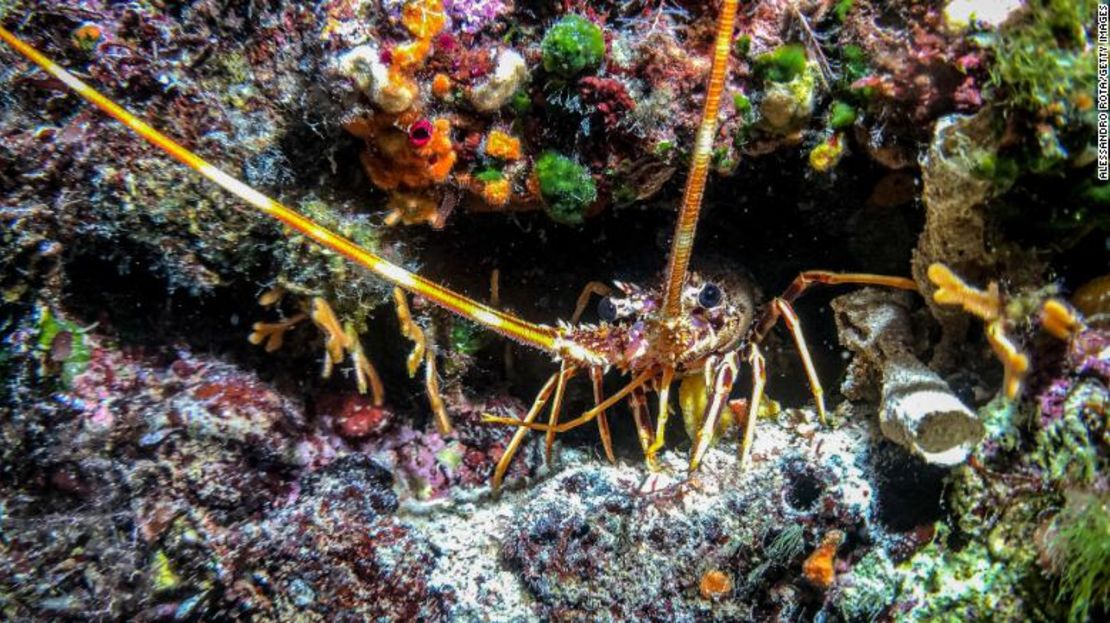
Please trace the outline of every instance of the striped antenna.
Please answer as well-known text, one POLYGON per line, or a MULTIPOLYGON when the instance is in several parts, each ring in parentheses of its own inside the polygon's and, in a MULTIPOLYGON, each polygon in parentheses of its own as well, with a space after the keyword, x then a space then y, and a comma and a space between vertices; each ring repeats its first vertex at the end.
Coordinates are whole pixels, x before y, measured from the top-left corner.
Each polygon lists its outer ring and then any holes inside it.
POLYGON ((690 169, 672 243, 667 270, 663 310, 665 318, 677 318, 681 312, 681 296, 685 284, 708 172, 712 148, 717 129, 718 110, 727 72, 732 38, 738 6, 738 0, 724 0, 718 20, 710 79, 700 125, 697 135, 690 169))
POLYGON ((0 38, 12 48, 59 80, 83 98, 134 131, 140 136, 264 214, 279 221, 323 246, 366 268, 382 279, 411 293, 426 298, 442 307, 516 341, 549 352, 557 352, 568 345, 556 329, 546 325, 532 324, 461 295, 412 273, 361 247, 352 241, 331 231, 263 194, 209 163, 98 92, 5 29, 0 26, 0 38))

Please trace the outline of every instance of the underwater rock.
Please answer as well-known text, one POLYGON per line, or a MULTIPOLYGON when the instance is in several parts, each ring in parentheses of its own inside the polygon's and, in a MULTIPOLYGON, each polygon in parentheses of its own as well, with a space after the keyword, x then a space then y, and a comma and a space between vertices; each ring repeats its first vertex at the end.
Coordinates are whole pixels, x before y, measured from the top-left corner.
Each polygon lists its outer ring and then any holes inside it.
MULTIPOLYGON (((1106 620, 1104 531, 1110 434, 1110 338, 1096 321, 1063 344, 1032 337, 1031 299, 1104 273, 1104 187, 1075 183, 1092 170, 1094 39, 1091 1, 1028 0, 1001 29, 946 30, 943 11, 968 2, 759 0, 746 3, 731 47, 695 260, 710 247, 730 272, 752 271, 768 289, 809 267, 904 274, 909 240, 924 222, 915 270, 939 259, 976 283, 1001 282, 1016 339, 1032 360, 1025 398, 988 403, 973 417, 961 399, 981 403, 998 383, 964 355, 987 345, 963 340, 959 316, 939 315, 946 341, 939 346, 898 297, 844 299, 836 309, 853 361, 837 428, 822 426, 802 404, 806 380, 768 337, 768 408, 758 418, 750 468, 740 469, 728 417, 698 471, 689 474, 685 448, 661 452, 659 474, 645 469, 627 408, 609 410, 617 464, 609 465, 587 427, 558 438, 554 462, 544 466, 542 434, 528 434, 498 498, 487 483, 517 428, 483 424, 485 413, 520 419, 552 362, 413 297, 411 326, 425 329, 454 431, 442 434, 405 363, 413 345, 398 333, 389 286, 251 212, 151 151, 3 46, 0 50, 0 619, 9 620, 809 621, 1106 620), (364 346, 382 375, 386 401, 356 394, 364 346), (996 220, 1013 194, 1019 220, 1048 226, 1029 233, 996 220), (1013 186, 1018 166, 1048 177, 1045 190, 1013 186), (350 350, 330 359, 332 378, 320 378, 322 351, 345 339, 350 350), (928 465, 921 457, 946 463, 967 452, 975 458, 953 468, 928 465), (932 348, 943 379, 918 361, 932 348), (1045 192, 1072 185, 1088 202, 1045 192), (982 117, 937 117, 987 108, 982 117)), ((662 266, 703 103, 718 4, 685 2, 520 3, 509 0, 395 0, 113 2, 0 2, 0 22, 227 172, 398 265, 539 323, 555 326, 583 284, 596 279, 645 280, 662 266), (502 288, 486 288, 489 271, 499 272, 502 288)), ((838 351, 816 295, 799 308, 822 383, 836 378, 838 351)), ((564 397, 568 420, 592 404, 581 370, 564 397)), ((1075 300, 1091 316, 1104 312, 1105 282, 1095 282, 1075 300)))
POLYGON ((985 434, 984 426, 977 417, 952 391, 944 380, 919 360, 913 352, 914 335, 909 313, 909 294, 867 289, 836 298, 832 303, 841 342, 855 354, 843 390, 851 398, 864 398, 866 389, 876 384, 881 387, 879 414, 880 428, 885 436, 932 463, 943 465, 953 465, 963 462, 985 434))
POLYGON ((354 81, 358 88, 368 96, 372 102, 388 113, 401 113, 412 106, 417 95, 415 88, 401 80, 391 76, 389 67, 381 61, 381 53, 375 45, 367 44, 346 52, 339 60, 339 72, 354 81))
POLYGON ((521 87, 528 77, 528 70, 523 57, 518 53, 510 49, 503 49, 497 55, 496 67, 492 75, 485 81, 471 88, 467 93, 467 97, 472 106, 480 112, 494 112, 506 104, 509 100, 521 87))
POLYGON ((452 596, 428 585, 437 554, 427 541, 394 516, 399 501, 391 489, 392 475, 367 457, 355 454, 337 460, 302 481, 294 500, 255 525, 246 526, 236 539, 247 541, 238 547, 243 562, 237 574, 240 579, 229 588, 228 599, 247 612, 278 621, 307 617, 328 621, 340 616, 366 619, 411 620, 440 618, 452 596), (272 591, 273 597, 262 598, 272 591))

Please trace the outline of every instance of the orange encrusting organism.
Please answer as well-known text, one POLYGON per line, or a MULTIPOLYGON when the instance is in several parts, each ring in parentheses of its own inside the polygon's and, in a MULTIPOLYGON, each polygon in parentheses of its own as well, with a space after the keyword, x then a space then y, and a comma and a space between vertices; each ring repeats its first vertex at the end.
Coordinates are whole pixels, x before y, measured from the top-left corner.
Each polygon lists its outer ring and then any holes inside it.
POLYGON ((375 150, 362 152, 362 164, 374 185, 384 190, 427 188, 443 182, 447 179, 457 159, 451 139, 451 125, 449 120, 441 118, 435 119, 430 125, 430 137, 426 144, 414 147, 408 133, 397 127, 390 118, 385 117, 372 123, 360 121, 360 126, 349 125, 347 129, 360 138, 365 138, 375 150))
POLYGON ((703 574, 699 583, 699 592, 704 599, 710 600, 719 599, 727 595, 732 589, 732 582, 728 573, 717 569, 707 571, 703 574))
POLYGON ((505 160, 519 160, 522 156, 522 152, 520 140, 500 130, 494 130, 487 136, 485 151, 489 157, 505 160))
POLYGON ((830 588, 835 580, 835 558, 836 552, 845 537, 844 533, 839 530, 831 530, 825 535, 820 544, 807 558, 803 564, 803 574, 806 579, 815 586, 824 589, 830 588))
POLYGON ((451 79, 446 73, 438 73, 434 75, 432 82, 432 92, 435 97, 443 99, 450 95, 453 84, 451 79))
POLYGON ((447 23, 442 0, 412 0, 403 6, 401 16, 402 22, 411 35, 419 40, 426 40, 439 33, 447 23))
POLYGON ((484 201, 492 206, 502 206, 508 203, 511 196, 511 185, 508 180, 504 178, 487 182, 482 185, 481 194, 484 201))
POLYGON ((738 0, 725 0, 722 5, 715 40, 711 72, 700 125, 696 138, 691 165, 671 247, 666 275, 663 313, 666 318, 676 318, 681 310, 681 297, 686 279, 708 172, 713 144, 717 131, 717 118, 727 73, 738 6, 738 0))
POLYGON ((453 312, 514 340, 550 352, 557 352, 561 341, 558 330, 549 326, 527 322, 456 293, 406 270, 363 248, 352 241, 323 227, 306 217, 257 191, 206 161, 129 112, 74 76, 0 26, 0 39, 86 100, 137 133, 141 137, 267 216, 277 220, 317 243, 366 268, 384 280, 409 292, 423 297, 453 312))

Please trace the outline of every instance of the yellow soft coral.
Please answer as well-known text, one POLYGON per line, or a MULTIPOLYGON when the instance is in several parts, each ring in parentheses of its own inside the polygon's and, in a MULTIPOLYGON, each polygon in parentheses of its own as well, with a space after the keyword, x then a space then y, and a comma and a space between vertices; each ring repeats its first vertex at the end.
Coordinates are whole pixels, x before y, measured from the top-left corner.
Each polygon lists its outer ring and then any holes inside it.
MULTIPOLYGON (((985 331, 989 344, 1004 367, 1004 391, 1007 398, 1014 399, 1019 394, 1022 382, 1030 367, 1029 357, 1021 351, 1007 333, 1014 321, 1007 316, 1003 300, 997 283, 991 282, 985 291, 968 284, 957 276, 945 265, 936 263, 928 267, 927 275, 937 288, 933 295, 934 301, 944 305, 959 305, 966 311, 982 319, 986 325, 985 331)), ((1041 306, 1041 325, 1048 333, 1062 340, 1069 340, 1086 328, 1078 313, 1060 299, 1048 298, 1041 306)))
POLYGON ((1003 304, 997 283, 991 282, 986 290, 981 290, 966 283, 943 264, 935 263, 929 266, 927 273, 929 278, 937 288, 933 295, 934 302, 944 305, 961 306, 965 311, 978 317, 986 323, 985 331, 988 341, 1004 368, 1004 391, 1007 398, 1012 399, 1016 398, 1020 391, 1022 381, 1029 368, 1029 360, 1007 335, 1003 304))
POLYGON ((986 291, 980 290, 971 286, 958 277, 945 264, 935 263, 928 267, 928 277, 937 288, 933 296, 936 302, 945 305, 961 305, 965 311, 978 317, 986 322, 992 322, 1000 317, 1002 309, 1001 299, 997 284, 992 282, 986 291))

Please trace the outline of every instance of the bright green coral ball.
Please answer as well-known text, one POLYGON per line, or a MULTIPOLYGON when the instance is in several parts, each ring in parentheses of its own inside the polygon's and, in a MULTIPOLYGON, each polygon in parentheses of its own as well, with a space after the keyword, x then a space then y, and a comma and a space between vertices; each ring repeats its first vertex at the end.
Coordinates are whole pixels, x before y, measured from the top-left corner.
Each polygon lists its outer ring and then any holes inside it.
POLYGON ((786 44, 761 55, 755 59, 755 68, 757 73, 765 79, 774 82, 784 83, 789 82, 806 70, 807 58, 805 47, 799 44, 786 44))
POLYGON ((535 173, 548 216, 557 222, 567 224, 581 224, 586 207, 594 202, 597 196, 596 186, 588 169, 567 157, 553 152, 544 152, 535 163, 535 173))
POLYGON ((544 70, 569 78, 587 70, 595 69, 600 65, 605 53, 605 44, 601 28, 581 16, 572 14, 564 17, 554 24, 546 33, 541 44, 544 70))

